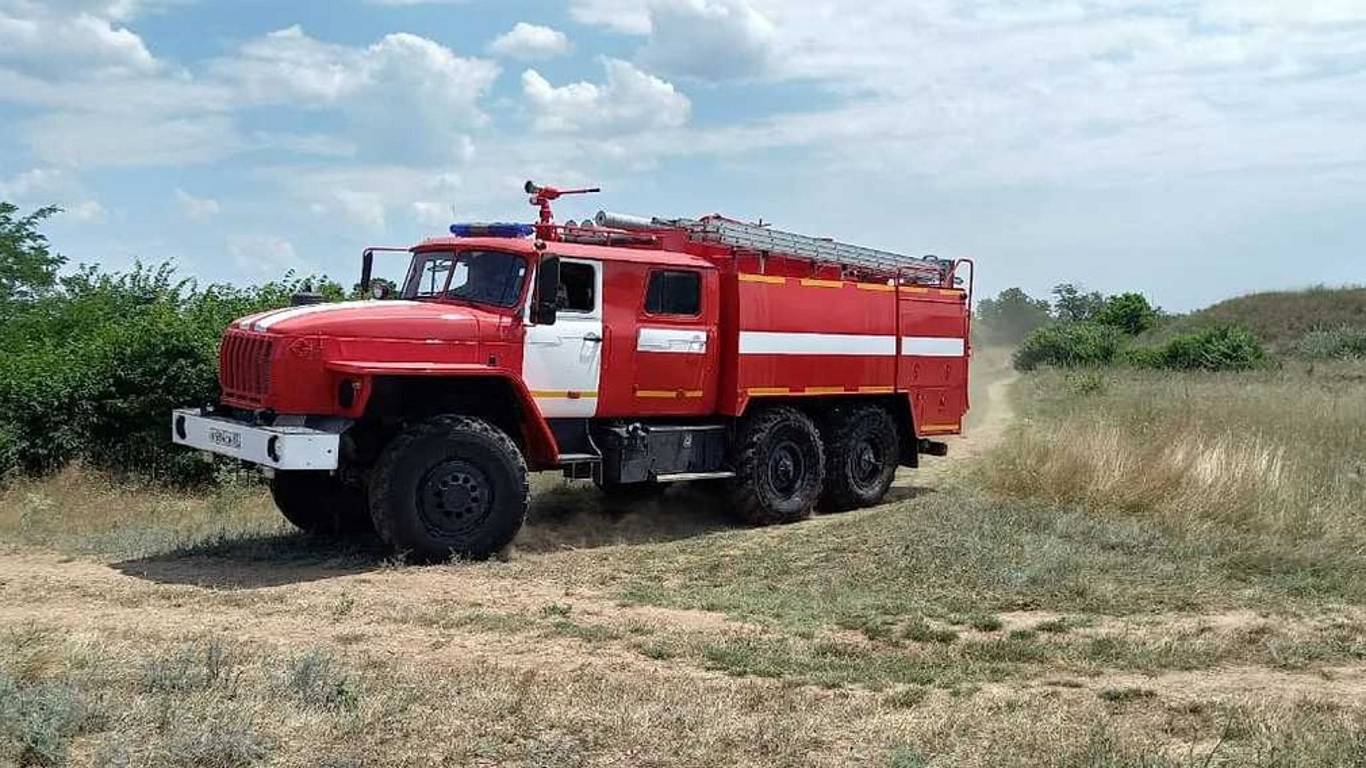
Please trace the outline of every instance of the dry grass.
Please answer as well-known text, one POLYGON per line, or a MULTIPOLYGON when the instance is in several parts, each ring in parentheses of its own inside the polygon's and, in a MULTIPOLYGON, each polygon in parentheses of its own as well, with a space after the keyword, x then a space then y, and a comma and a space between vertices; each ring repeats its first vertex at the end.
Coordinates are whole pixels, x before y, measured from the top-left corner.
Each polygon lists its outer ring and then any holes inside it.
POLYGON ((0 544, 39 545, 73 553, 134 557, 246 538, 284 535, 294 530, 281 518, 261 484, 233 478, 208 495, 189 495, 132 480, 117 479, 73 466, 50 478, 19 478, 0 489, 0 544))
POLYGON ((993 455, 986 471, 991 487, 1009 494, 1143 517, 1189 531, 1216 528, 1292 542, 1350 546, 1361 543, 1360 517, 1366 495, 1366 367, 1338 365, 1243 374, 1149 374, 1129 372, 1107 376, 1097 388, 1091 374, 1046 373, 1031 378, 1015 393, 1030 413, 1016 425, 1016 434, 993 455))
POLYGON ((1110 687, 1096 693, 1062 687, 934 692, 911 686, 876 695, 817 691, 759 679, 731 680, 656 672, 627 677, 584 671, 529 670, 456 662, 434 668, 418 659, 385 659, 359 653, 345 658, 323 648, 288 651, 208 637, 150 652, 118 640, 61 637, 34 629, 0 636, 0 761, 30 765, 79 764, 177 766, 325 765, 330 766, 447 764, 705 766, 723 765, 1266 766, 1350 765, 1366 759, 1365 722, 1361 710, 1309 699, 1267 703, 1171 698, 1141 687, 1110 687), (39 672, 16 676, 16 661, 40 651, 50 659, 39 672))

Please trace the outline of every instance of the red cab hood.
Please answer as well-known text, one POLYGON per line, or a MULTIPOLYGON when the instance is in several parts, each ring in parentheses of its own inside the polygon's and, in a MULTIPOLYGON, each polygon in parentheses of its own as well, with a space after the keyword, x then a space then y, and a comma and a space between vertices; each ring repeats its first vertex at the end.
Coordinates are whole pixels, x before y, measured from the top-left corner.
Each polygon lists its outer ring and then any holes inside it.
POLYGON ((318 304, 275 310, 246 317, 236 322, 235 326, 244 330, 290 335, 314 335, 422 340, 436 339, 473 341, 479 338, 480 324, 495 328, 500 318, 497 314, 469 307, 444 303, 388 300, 318 304))

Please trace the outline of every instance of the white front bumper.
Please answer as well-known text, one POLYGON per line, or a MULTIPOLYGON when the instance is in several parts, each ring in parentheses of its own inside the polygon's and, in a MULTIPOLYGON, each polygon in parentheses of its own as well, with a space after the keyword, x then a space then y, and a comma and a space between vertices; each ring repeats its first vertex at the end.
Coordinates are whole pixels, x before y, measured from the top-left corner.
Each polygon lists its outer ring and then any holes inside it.
POLYGON ((221 416, 203 414, 197 409, 176 409, 172 415, 172 438, 174 443, 280 470, 334 470, 338 468, 341 434, 298 426, 259 426, 221 416))

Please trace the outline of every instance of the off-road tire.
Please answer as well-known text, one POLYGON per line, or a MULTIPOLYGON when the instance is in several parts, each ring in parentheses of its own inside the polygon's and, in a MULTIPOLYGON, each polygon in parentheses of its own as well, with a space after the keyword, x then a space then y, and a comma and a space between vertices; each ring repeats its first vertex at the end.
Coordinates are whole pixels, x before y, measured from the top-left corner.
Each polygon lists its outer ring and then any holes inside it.
POLYGON ((527 468, 522 454, 507 434, 482 419, 444 414, 415 424, 393 439, 382 452, 371 477, 369 503, 375 529, 385 543, 414 562, 440 562, 455 556, 466 559, 485 559, 509 546, 526 519, 529 495, 527 468))
POLYGON ((819 506, 823 512, 841 512, 874 505, 880 502, 892 484, 898 464, 900 444, 896 422, 887 409, 876 404, 836 408, 824 422, 826 461, 825 483, 819 506))
POLYGON ((735 465, 736 477, 730 481, 730 498, 733 510, 746 523, 758 526, 796 522, 809 517, 819 497, 823 482, 825 459, 819 430, 810 418, 795 408, 781 406, 764 408, 741 422, 736 440, 735 465))
POLYGON ((274 502, 284 517, 297 528, 309 534, 328 536, 362 537, 374 534, 364 490, 345 486, 339 478, 327 472, 313 471, 278 471, 269 483, 274 502))

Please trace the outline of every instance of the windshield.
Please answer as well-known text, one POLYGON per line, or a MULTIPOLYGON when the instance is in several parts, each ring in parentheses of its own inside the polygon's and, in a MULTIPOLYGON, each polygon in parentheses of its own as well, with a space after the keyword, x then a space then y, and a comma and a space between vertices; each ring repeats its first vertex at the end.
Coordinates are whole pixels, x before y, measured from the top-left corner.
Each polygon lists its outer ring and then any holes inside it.
POLYGON ((515 304, 520 294, 522 280, 526 273, 526 263, 521 257, 508 253, 492 251, 471 251, 455 252, 436 251, 415 254, 403 290, 403 299, 439 298, 455 299, 509 308, 515 304))

